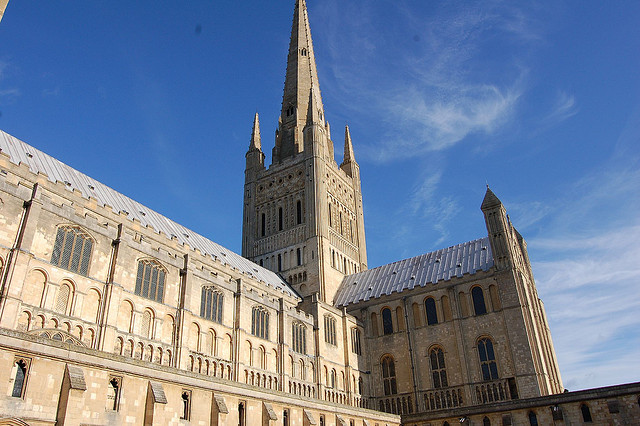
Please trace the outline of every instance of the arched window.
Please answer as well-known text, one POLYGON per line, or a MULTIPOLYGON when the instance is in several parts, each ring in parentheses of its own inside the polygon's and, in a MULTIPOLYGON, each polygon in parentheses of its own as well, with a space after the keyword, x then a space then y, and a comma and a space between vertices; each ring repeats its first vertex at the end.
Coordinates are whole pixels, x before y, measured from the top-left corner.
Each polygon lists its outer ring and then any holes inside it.
POLYGON ((140 334, 145 338, 151 338, 150 333, 152 329, 153 325, 153 316, 150 310, 145 310, 144 314, 143 314, 140 334))
POLYGON ((262 213, 261 216, 261 235, 263 238, 266 234, 266 217, 265 213, 262 213))
POLYGON ((282 271, 282 256, 283 255, 279 254, 277 256, 277 271, 280 272, 282 271))
POLYGON ((201 306, 200 313, 201 317, 220 323, 222 323, 223 303, 223 295, 212 287, 203 287, 201 293, 201 306))
POLYGON ((158 302, 162 303, 164 294, 164 289, 166 273, 164 269, 157 261, 144 259, 138 262, 138 266, 135 291, 136 294, 158 302))
POLYGON ((392 395, 397 394, 397 389, 395 367, 395 363, 393 357, 389 355, 383 357, 381 362, 382 366, 382 370, 384 393, 386 395, 392 395))
POLYGON ((302 354, 306 354, 306 328, 303 324, 295 321, 292 325, 292 349, 297 352, 302 354))
POLYGON ((499 378, 498 373, 493 344, 491 339, 486 337, 479 340, 477 345, 480 361, 480 365, 482 373, 482 377, 484 381, 495 380, 499 378))
POLYGON ((59 288, 55 303, 54 310, 59 313, 67 315, 68 311, 68 307, 73 298, 73 291, 68 283, 63 283, 59 288))
POLYGON ((585 404, 582 404, 580 407, 583 420, 585 423, 593 422, 589 407, 585 404))
POLYGON ((330 387, 332 388, 336 388, 336 370, 334 369, 331 370, 330 379, 330 387))
POLYGON ((327 314, 324 318, 325 334, 325 341, 332 345, 337 345, 336 332, 336 320, 332 317, 327 314))
POLYGON ((382 314, 383 326, 383 332, 385 335, 394 333, 393 332, 393 323, 391 310, 388 308, 384 308, 381 313, 382 314))
POLYGON ((191 405, 191 392, 183 389, 181 398, 182 400, 182 406, 181 419, 188 420, 190 419, 191 405))
POLYGON ((355 327, 351 329, 352 351, 354 353, 358 355, 362 355, 361 340, 361 330, 356 327, 355 327))
POLYGON ((302 253, 300 248, 297 248, 296 253, 297 260, 297 264, 298 266, 302 265, 302 253))
POLYGON ((329 224, 330 229, 332 226, 333 228, 332 212, 332 208, 330 202, 328 205, 329 224))
POLYGON ((483 419, 483 426, 491 426, 491 422, 489 418, 485 416, 483 419))
POLYGON ((530 426, 538 426, 537 416, 536 416, 535 412, 531 411, 530 411, 528 415, 530 426))
POLYGON ((58 229, 51 259, 52 264, 82 275, 88 275, 88 269, 93 245, 93 241, 89 235, 77 227, 63 226, 58 229))
POLYGON ((430 297, 425 300, 425 308, 427 320, 427 324, 430 325, 438 324, 438 320, 436 307, 435 300, 431 297, 430 297))
POLYGON ((448 384, 444 356, 444 352, 441 348, 437 347, 430 350, 430 363, 432 372, 433 384, 434 388, 448 387, 448 384))
POLYGON ((283 230, 283 211, 282 207, 279 207, 278 212, 278 230, 281 231, 283 230))
POLYGON ((296 222, 298 225, 302 223, 302 204, 300 200, 298 200, 296 204, 296 222))
POLYGON ((254 307, 252 311, 252 326, 251 333, 255 336, 268 340, 269 338, 269 314, 263 308, 259 307, 254 307))
POLYGON ((26 359, 17 359, 14 363, 14 368, 15 372, 14 377, 14 383, 12 392, 11 397, 23 398, 24 392, 26 381, 29 363, 26 359))
POLYGON ((475 315, 483 315, 487 313, 487 311, 483 291, 481 287, 474 287, 471 291, 475 315))

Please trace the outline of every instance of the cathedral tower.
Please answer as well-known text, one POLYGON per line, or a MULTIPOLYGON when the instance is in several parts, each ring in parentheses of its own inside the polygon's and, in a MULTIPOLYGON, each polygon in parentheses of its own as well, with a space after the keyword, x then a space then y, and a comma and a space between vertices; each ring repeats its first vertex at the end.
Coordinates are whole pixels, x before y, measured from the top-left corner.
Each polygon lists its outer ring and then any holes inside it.
POLYGON ((345 131, 344 157, 341 165, 336 164, 329 123, 325 119, 305 0, 297 0, 294 12, 281 112, 276 132, 271 165, 265 169, 258 118, 256 113, 249 149, 246 156, 242 255, 280 274, 305 298, 318 292, 320 300, 331 303, 344 275, 367 269, 362 200, 359 170, 355 157, 348 126, 345 131))

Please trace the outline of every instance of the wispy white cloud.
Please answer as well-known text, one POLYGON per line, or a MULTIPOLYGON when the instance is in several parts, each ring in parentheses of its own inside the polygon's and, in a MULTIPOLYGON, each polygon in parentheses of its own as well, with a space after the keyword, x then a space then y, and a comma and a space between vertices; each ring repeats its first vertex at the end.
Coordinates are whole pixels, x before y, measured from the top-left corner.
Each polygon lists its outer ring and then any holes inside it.
POLYGON ((628 125, 617 142, 613 155, 598 168, 577 181, 566 185, 562 199, 551 202, 543 236, 530 239, 529 246, 539 292, 544 300, 565 385, 571 389, 601 386, 640 380, 640 368, 637 363, 640 353, 640 295, 638 288, 640 281, 640 218, 637 213, 640 207, 640 154, 636 151, 640 137, 639 111, 628 119, 628 125))
POLYGON ((534 262, 534 266, 539 289, 547 308, 557 354, 565 382, 565 386, 572 389, 623 383, 640 379, 640 368, 636 367, 637 363, 624 361, 631 356, 637 360, 640 356, 640 315, 640 293, 636 290, 640 280, 640 249, 636 243, 640 238, 640 222, 631 226, 614 230, 607 230, 585 238, 578 235, 567 235, 554 239, 536 239, 531 243, 532 250, 553 252, 554 260, 534 262))
POLYGON ((565 120, 573 116, 578 113, 575 97, 564 92, 560 91, 556 97, 555 103, 549 113, 543 120, 543 124, 550 125, 556 124, 565 120))
POLYGON ((539 41, 541 32, 530 10, 519 9, 507 2, 469 2, 462 6, 435 3, 432 7, 408 7, 405 2, 389 5, 388 16, 372 16, 364 2, 357 1, 357 13, 349 13, 349 6, 337 8, 328 4, 322 9, 326 15, 325 20, 334 22, 334 28, 347 16, 350 24, 327 34, 330 53, 336 60, 332 64, 330 82, 349 94, 346 99, 359 99, 352 104, 371 106, 369 113, 378 115, 388 130, 379 139, 359 149, 366 158, 382 161, 404 158, 427 152, 447 149, 465 140, 471 135, 492 135, 509 123, 517 110, 521 96, 527 91, 527 57, 531 44, 539 41), (392 33, 384 27, 387 19, 399 19, 403 34, 392 33), (487 43, 493 43, 509 53, 503 54, 487 49, 487 43), (406 36, 410 41, 402 43, 398 38, 406 36))

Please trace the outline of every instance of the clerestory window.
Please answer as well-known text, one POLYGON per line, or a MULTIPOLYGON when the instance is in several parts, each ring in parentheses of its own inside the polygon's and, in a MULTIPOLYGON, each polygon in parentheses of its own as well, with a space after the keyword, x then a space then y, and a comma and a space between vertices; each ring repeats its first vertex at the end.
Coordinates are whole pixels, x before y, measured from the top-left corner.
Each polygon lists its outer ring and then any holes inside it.
POLYGON ((203 287, 201 293, 201 304, 200 313, 201 317, 220 323, 222 323, 223 303, 223 295, 212 287, 203 287))
POLYGON ((259 307, 254 307, 252 311, 252 323, 251 334, 266 340, 270 339, 269 338, 269 315, 267 311, 263 308, 259 307))
POLYGON ((138 262, 138 266, 135 291, 135 294, 162 303, 163 299, 166 274, 165 270, 157 261, 145 259, 138 262))
POLYGON ((78 227, 66 226, 61 226, 57 232, 51 259, 52 264, 82 275, 87 276, 93 245, 93 241, 89 235, 78 227))

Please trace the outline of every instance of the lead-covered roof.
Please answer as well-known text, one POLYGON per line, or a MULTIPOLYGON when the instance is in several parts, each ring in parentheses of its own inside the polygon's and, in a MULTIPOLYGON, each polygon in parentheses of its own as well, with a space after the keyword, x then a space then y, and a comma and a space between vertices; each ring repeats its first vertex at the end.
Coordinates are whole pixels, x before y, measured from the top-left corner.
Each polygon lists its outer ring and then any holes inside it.
POLYGON ((69 191, 79 190, 85 198, 92 197, 102 204, 110 206, 115 213, 124 212, 129 219, 135 219, 143 226, 147 226, 158 232, 164 233, 168 238, 175 238, 178 243, 187 245, 228 265, 245 274, 250 276, 292 296, 299 297, 288 285, 284 280, 275 273, 260 266, 164 216, 52 157, 16 138, 0 130, 0 152, 4 153, 9 156, 10 161, 15 164, 24 163, 34 173, 45 174, 51 182, 63 182, 69 191))
POLYGON ((461 277, 465 274, 473 274, 479 271, 486 271, 493 266, 494 262, 488 237, 479 239, 392 263, 344 277, 343 281, 336 295, 334 302, 336 306, 342 307, 352 304, 412 289, 416 287, 423 287, 436 284, 441 281, 447 281, 454 277, 461 277))

